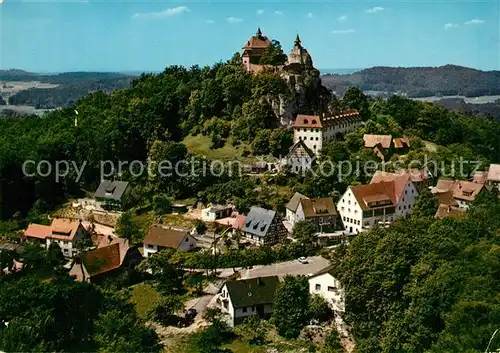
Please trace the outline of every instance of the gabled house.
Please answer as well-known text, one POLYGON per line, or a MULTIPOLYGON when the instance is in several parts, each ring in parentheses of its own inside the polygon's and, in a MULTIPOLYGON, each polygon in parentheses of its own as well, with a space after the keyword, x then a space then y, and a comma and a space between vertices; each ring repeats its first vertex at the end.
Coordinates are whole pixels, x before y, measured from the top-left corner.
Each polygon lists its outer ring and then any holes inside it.
POLYGON ((337 211, 332 197, 312 199, 298 193, 295 194, 286 206, 286 218, 293 226, 296 222, 303 221, 310 221, 317 224, 321 231, 326 230, 335 230, 336 228, 337 211))
POLYGON ((124 197, 128 190, 129 186, 128 182, 121 181, 117 181, 103 180, 96 191, 94 197, 97 202, 101 208, 108 210, 121 210, 123 205, 124 197))
POLYGON ((308 197, 297 192, 292 196, 292 197, 285 207, 286 207, 286 220, 292 224, 292 226, 294 225, 297 220, 296 219, 297 210, 302 199, 308 199, 308 197))
POLYGON ((445 179, 442 178, 438 180, 437 185, 430 191, 435 195, 446 193, 450 193, 453 198, 456 202, 459 208, 468 209, 470 205, 475 199, 479 194, 485 190, 484 184, 476 183, 468 181, 445 179))
POLYGON ((60 219, 57 218, 52 220, 51 226, 30 223, 24 232, 23 235, 24 240, 36 243, 48 249, 51 243, 54 242, 59 245, 64 256, 70 258, 76 255, 78 251, 75 246, 76 242, 83 239, 87 232, 80 220, 60 219))
POLYGON ((145 237, 143 243, 144 257, 148 257, 155 253, 167 248, 173 249, 177 251, 188 251, 193 250, 196 246, 197 241, 190 233, 189 231, 180 229, 166 228, 156 225, 151 227, 145 237))
POLYGON ((488 173, 486 179, 486 185, 493 187, 496 187, 500 192, 500 164, 491 164, 489 167, 488 173))
POLYGON ((286 157, 286 163, 290 168, 291 172, 296 173, 303 173, 312 168, 312 165, 315 159, 315 155, 304 142, 303 140, 299 140, 292 146, 291 146, 288 154, 286 157))
POLYGON ((364 143, 364 147, 367 148, 372 149, 374 153, 378 156, 381 161, 385 161, 389 157, 391 153, 392 135, 382 135, 364 134, 363 137, 364 143))
POLYGON ((308 278, 309 286, 309 292, 311 295, 316 294, 322 296, 333 310, 340 313, 345 311, 345 304, 344 291, 340 283, 332 274, 333 265, 326 268, 312 275, 308 278))
POLYGON ((371 228, 376 225, 383 225, 388 226, 391 222, 412 212, 415 200, 418 194, 418 192, 410 177, 407 173, 399 175, 391 175, 391 173, 378 175, 371 183, 366 185, 350 186, 341 198, 337 205, 337 209, 342 219, 345 229, 351 233, 358 233, 365 229, 371 228))
POLYGON ((69 273, 70 276, 74 276, 76 281, 85 282, 97 282, 106 277, 118 274, 120 269, 129 268, 133 267, 141 261, 142 257, 138 249, 134 247, 130 247, 128 239, 113 237, 109 244, 97 248, 93 250, 84 252, 76 258, 74 263, 69 273))
POLYGON ((281 242, 287 238, 288 232, 283 223, 281 218, 276 211, 253 206, 250 210, 247 216, 242 230, 246 238, 251 242, 255 244, 268 246, 269 245, 273 245, 281 242))
POLYGON ((436 211, 435 218, 442 219, 448 217, 457 217, 465 214, 466 209, 460 207, 457 201, 453 197, 451 190, 446 192, 440 193, 436 195, 438 200, 438 210, 436 211))
POLYGON ((230 280, 225 283, 217 296, 216 301, 222 312, 227 315, 228 324, 233 327, 244 322, 245 318, 258 314, 261 318, 268 319, 272 313, 276 290, 279 284, 279 280, 278 276, 269 276, 243 280, 230 280))

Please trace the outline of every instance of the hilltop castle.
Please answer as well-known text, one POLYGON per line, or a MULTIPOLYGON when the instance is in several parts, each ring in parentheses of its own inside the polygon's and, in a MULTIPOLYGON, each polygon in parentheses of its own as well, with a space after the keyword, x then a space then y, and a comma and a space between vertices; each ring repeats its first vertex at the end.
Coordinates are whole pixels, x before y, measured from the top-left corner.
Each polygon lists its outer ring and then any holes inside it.
POLYGON ((243 47, 242 58, 242 62, 246 72, 257 73, 266 70, 281 71, 293 73, 297 73, 306 70, 315 70, 313 64, 312 57, 302 45, 298 33, 293 46, 285 65, 276 66, 268 65, 261 65, 260 61, 269 46, 272 44, 268 37, 263 35, 259 27, 257 33, 249 39, 243 47))

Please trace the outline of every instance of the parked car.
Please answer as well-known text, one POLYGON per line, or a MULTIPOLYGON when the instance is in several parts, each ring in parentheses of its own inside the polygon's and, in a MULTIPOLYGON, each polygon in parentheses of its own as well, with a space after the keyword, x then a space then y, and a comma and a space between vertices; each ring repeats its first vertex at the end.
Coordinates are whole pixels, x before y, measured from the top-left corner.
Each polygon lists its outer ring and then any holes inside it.
POLYGON ((308 262, 307 258, 303 257, 299 257, 297 260, 301 263, 303 264, 307 264, 308 262))
POLYGON ((188 310, 187 310, 185 314, 185 317, 187 320, 191 320, 195 318, 197 314, 197 310, 193 308, 192 308, 188 310))

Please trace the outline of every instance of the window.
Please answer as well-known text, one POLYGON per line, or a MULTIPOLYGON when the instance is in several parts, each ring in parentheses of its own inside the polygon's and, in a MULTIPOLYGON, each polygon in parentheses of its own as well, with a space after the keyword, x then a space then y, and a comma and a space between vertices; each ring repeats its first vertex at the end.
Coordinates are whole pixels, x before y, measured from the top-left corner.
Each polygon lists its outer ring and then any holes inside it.
POLYGON ((407 190, 405 190, 405 194, 407 195, 407 190))
POLYGON ((227 309, 228 309, 228 303, 229 302, 225 301, 223 303, 224 308, 227 309))
POLYGON ((242 313, 247 313, 247 307, 243 307, 242 311, 244 312, 242 313))
POLYGON ((313 139, 313 137, 310 137, 311 142, 313 139))
POLYGON ((344 215, 343 220, 344 221, 346 221, 346 217, 344 215))
POLYGON ((349 207, 348 210, 349 214, 351 211, 351 209, 349 207))
POLYGON ((411 209, 411 205, 408 205, 408 208, 411 209))
POLYGON ((185 242, 188 242, 189 240, 189 238, 187 236, 185 239, 185 242))
POLYGON ((322 290, 321 289, 321 285, 320 284, 316 284, 315 286, 315 290, 318 291, 322 290))
POLYGON ((147 244, 147 248, 152 249, 154 249, 154 245, 150 244, 147 244))
MULTIPOLYGON (((315 146, 314 144, 313 149, 316 149, 316 145, 315 146)), ((312 138, 311 137, 311 139, 312 139, 312 138)))
POLYGON ((303 137, 299 136, 299 140, 302 140, 302 138, 303 137))
POLYGON ((341 210, 344 211, 344 207, 342 205, 341 210))
POLYGON ((318 141, 318 137, 316 137, 316 141, 318 141))
POLYGON ((335 288, 331 286, 328 286, 328 291, 330 292, 334 292, 335 290, 335 288))

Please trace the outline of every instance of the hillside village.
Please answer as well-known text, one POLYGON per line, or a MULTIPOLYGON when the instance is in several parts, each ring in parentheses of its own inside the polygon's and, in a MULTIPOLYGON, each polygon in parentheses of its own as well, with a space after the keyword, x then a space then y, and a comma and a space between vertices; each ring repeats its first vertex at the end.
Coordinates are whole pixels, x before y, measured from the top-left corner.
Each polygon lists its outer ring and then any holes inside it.
MULTIPOLYGON (((473 237, 458 240, 468 245, 452 244, 453 234, 470 231, 486 248, 491 240, 491 271, 498 271, 498 258, 493 261, 493 251, 498 255, 498 216, 481 223, 500 208, 500 163, 491 146, 488 133, 470 134, 481 140, 481 171, 469 170, 462 176, 452 177, 430 163, 413 167, 408 161, 433 153, 449 172, 452 159, 462 153, 472 153, 472 146, 454 125, 461 124, 469 129, 480 128, 466 118, 437 109, 427 125, 409 121, 418 109, 432 111, 425 105, 412 105, 403 99, 372 101, 354 88, 340 101, 334 96, 325 103, 321 98, 323 88, 312 58, 297 34, 292 51, 284 57, 275 41, 271 41, 260 29, 224 69, 244 83, 265 80, 262 90, 254 88, 248 102, 239 101, 226 118, 195 104, 182 120, 159 128, 147 124, 162 121, 152 113, 141 123, 133 119, 130 127, 118 119, 117 131, 125 131, 123 137, 110 137, 121 155, 139 156, 143 147, 147 155, 181 159, 191 154, 180 139, 173 142, 164 137, 187 132, 199 139, 210 135, 214 152, 236 140, 252 150, 245 154, 260 157, 258 142, 265 144, 264 153, 272 162, 246 162, 242 177, 199 180, 184 178, 133 177, 127 172, 104 179, 97 178, 96 165, 76 187, 71 181, 65 184, 66 199, 53 209, 36 200, 22 223, 22 211, 12 212, 0 229, 1 279, 22 278, 24 273, 34 273, 44 281, 57 281, 58 276, 71 276, 68 286, 81 286, 82 293, 95 286, 113 298, 111 307, 134 303, 130 321, 142 325, 122 329, 130 336, 144 332, 143 341, 154 342, 145 348, 159 352, 158 341, 166 351, 190 351, 171 343, 197 333, 197 351, 216 352, 233 349, 230 342, 237 337, 250 347, 268 346, 267 352, 304 352, 321 347, 321 352, 368 352, 369 345, 378 346, 366 338, 369 323, 376 325, 371 313, 386 304, 368 302, 368 294, 386 301, 400 283, 381 276, 384 271, 404 272, 405 282, 410 271, 405 264, 417 265, 417 253, 424 258, 443 237, 443 253, 420 264, 410 278, 424 278, 432 266, 438 266, 471 244, 473 237), (337 167, 343 159, 378 165, 371 173, 351 173, 344 182, 316 174, 327 160, 337 167), (410 242, 421 231, 426 245, 415 245, 415 255, 410 242), (432 121, 442 119, 449 125, 443 133, 439 125, 430 133, 432 121), (147 142, 135 132, 140 124, 148 125, 147 142), (264 122, 253 125, 261 109, 266 109, 264 122), (75 197, 71 190, 85 186, 86 193, 75 197), (271 140, 278 139, 279 153, 272 153, 271 140), (241 138, 243 124, 251 124, 247 136, 241 138), (386 256, 375 259, 374 248, 386 256), (402 168, 390 167, 394 161, 401 162, 402 168), (363 269, 363 255, 370 264, 363 269), (367 278, 365 270, 378 274, 367 278), (279 94, 275 92, 271 85, 280 86, 279 94), (9 226, 18 220, 23 227, 9 226), (399 265, 398 254, 406 250, 399 265), (316 95, 314 103, 309 99, 311 92, 316 95), (410 113, 397 110, 404 105, 410 113)), ((63 137, 82 142, 81 150, 103 149, 102 159, 108 153, 99 132, 88 129, 88 118, 94 115, 97 123, 105 110, 119 110, 115 101, 103 110, 93 105, 135 94, 133 90, 106 97, 91 95, 72 109, 54 113, 79 131, 63 137), (79 123, 71 125, 75 108, 79 110, 79 123)), ((7 327, 14 324, 24 309, 0 308, 0 324, 7 327)), ((134 96, 124 111, 139 109, 141 117, 149 103, 134 96)), ((38 195, 44 195, 44 189, 58 193, 57 186, 39 179, 34 184, 38 195)), ((149 94, 155 90, 148 85, 159 78, 146 76, 134 85, 149 94)), ((422 352, 432 343, 419 343, 409 350, 392 342, 394 351, 422 352)), ((102 351, 125 351, 127 346, 104 348, 109 337, 96 340, 102 351)), ((4 196, 15 203, 6 183, 1 185, 4 196)), ((189 95, 189 100, 204 99, 200 89, 189 95)), ((492 325, 476 336, 482 344, 492 325)), ((174 67, 172 77, 191 76, 174 67)), ((394 325, 392 314, 379 319, 394 325)), ((218 74, 206 71, 213 85, 218 74)), ((146 349, 138 344, 126 349, 146 349)), ((107 316, 104 310, 95 321, 107 316)), ((114 117, 101 123, 104 128, 114 117)), ((48 349, 61 350, 56 344, 48 349)), ((436 352, 444 346, 433 346, 436 352)))

